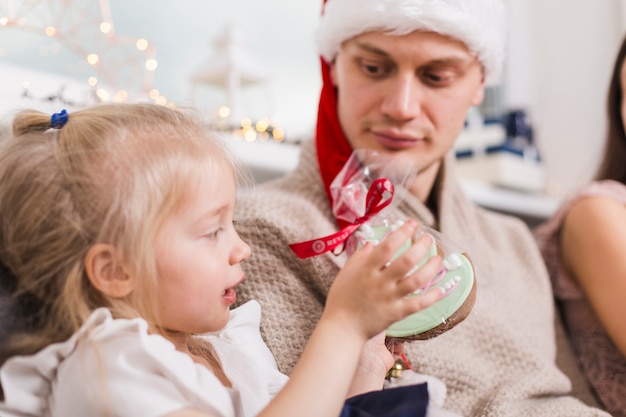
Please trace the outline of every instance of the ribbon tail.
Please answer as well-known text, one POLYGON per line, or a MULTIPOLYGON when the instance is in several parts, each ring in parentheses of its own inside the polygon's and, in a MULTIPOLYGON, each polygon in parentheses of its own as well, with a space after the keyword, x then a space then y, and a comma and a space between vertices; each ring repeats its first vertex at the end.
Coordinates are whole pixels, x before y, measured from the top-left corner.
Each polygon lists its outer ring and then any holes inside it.
POLYGON ((326 252, 332 251, 336 248, 344 245, 344 243, 348 238, 361 224, 352 224, 338 232, 325 237, 315 239, 303 242, 289 244, 290 249, 300 258, 303 259, 319 255, 326 252))

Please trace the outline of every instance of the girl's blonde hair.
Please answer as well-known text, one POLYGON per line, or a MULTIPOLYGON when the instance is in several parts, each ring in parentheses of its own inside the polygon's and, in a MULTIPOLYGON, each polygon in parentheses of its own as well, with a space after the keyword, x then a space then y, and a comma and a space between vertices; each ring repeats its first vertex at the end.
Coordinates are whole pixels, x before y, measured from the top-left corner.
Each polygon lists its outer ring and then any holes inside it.
POLYGON ((0 364, 12 355, 33 353, 53 342, 66 340, 82 325, 93 310, 99 307, 108 307, 115 317, 141 317, 156 321, 154 289, 156 285, 155 237, 164 222, 191 193, 198 192, 201 178, 214 178, 217 182, 229 168, 241 180, 242 171, 223 144, 216 139, 199 119, 185 112, 151 104, 111 104, 96 106, 70 114, 67 122, 61 129, 51 129, 51 116, 35 111, 21 111, 14 119, 12 136, 0 143, 0 258, 16 280, 17 293, 36 300, 35 321, 40 324, 37 330, 25 335, 13 335, 0 354, 0 364), (111 298, 94 289, 86 275, 84 260, 89 248, 97 243, 109 243, 115 247, 121 263, 130 267, 139 280, 140 288, 124 299, 111 298))

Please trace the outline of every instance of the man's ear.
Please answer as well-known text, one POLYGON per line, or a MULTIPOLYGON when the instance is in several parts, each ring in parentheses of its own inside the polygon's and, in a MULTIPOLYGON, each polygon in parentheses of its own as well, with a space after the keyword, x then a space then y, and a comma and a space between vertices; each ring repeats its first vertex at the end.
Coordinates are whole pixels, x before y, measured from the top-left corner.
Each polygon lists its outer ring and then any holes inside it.
POLYGON ((121 298, 130 294, 134 288, 135 283, 131 276, 118 261, 115 247, 109 244, 99 243, 90 248, 85 258, 85 267, 87 276, 93 286, 106 295, 116 298, 121 298))
POLYGON ((337 71, 336 67, 337 65, 337 61, 335 57, 332 62, 328 64, 329 70, 329 75, 333 86, 337 88, 337 71))
POLYGON ((485 86, 485 79, 484 74, 481 81, 481 82, 474 95, 471 102, 471 106, 479 106, 483 102, 486 84, 485 86))

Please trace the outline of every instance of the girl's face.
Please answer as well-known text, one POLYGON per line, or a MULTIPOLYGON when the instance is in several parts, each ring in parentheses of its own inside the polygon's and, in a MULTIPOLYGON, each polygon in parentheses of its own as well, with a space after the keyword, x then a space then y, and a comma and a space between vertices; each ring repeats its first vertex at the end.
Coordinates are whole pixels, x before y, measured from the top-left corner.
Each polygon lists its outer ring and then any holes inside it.
POLYGON ((196 192, 167 220, 157 237, 156 246, 158 277, 157 301, 161 326, 173 332, 192 333, 203 333, 223 329, 230 316, 230 307, 236 300, 235 286, 245 279, 240 263, 251 255, 250 247, 240 239, 233 226, 233 214, 236 196, 236 185, 232 169, 224 164, 219 176, 205 176, 196 192))

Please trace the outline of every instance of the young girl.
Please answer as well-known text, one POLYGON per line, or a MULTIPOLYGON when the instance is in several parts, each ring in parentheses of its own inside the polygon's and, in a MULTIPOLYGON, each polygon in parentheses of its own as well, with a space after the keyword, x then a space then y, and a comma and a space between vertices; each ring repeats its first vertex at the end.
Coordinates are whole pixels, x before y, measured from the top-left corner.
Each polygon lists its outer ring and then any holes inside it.
POLYGON ((240 264, 250 256, 250 247, 239 238, 232 220, 240 168, 198 120, 180 111, 149 104, 118 104, 93 107, 68 115, 65 111, 51 116, 32 111, 19 112, 13 123, 13 136, 0 144, 0 260, 15 279, 15 297, 29 298, 28 331, 5 340, 0 355, 0 381, 3 391, 0 412, 3 416, 293 416, 339 416, 345 397, 381 388, 384 375, 394 359, 384 347, 382 332, 394 322, 433 303, 440 296, 435 292, 411 298, 405 296, 424 285, 441 268, 441 260, 434 256, 417 272, 406 275, 427 253, 432 239, 426 235, 392 263, 392 256, 418 228, 411 220, 377 247, 368 244, 354 254, 332 284, 325 311, 289 381, 279 372, 259 333, 260 305, 253 300, 234 310, 229 308, 236 300, 235 287, 245 279, 240 264))

